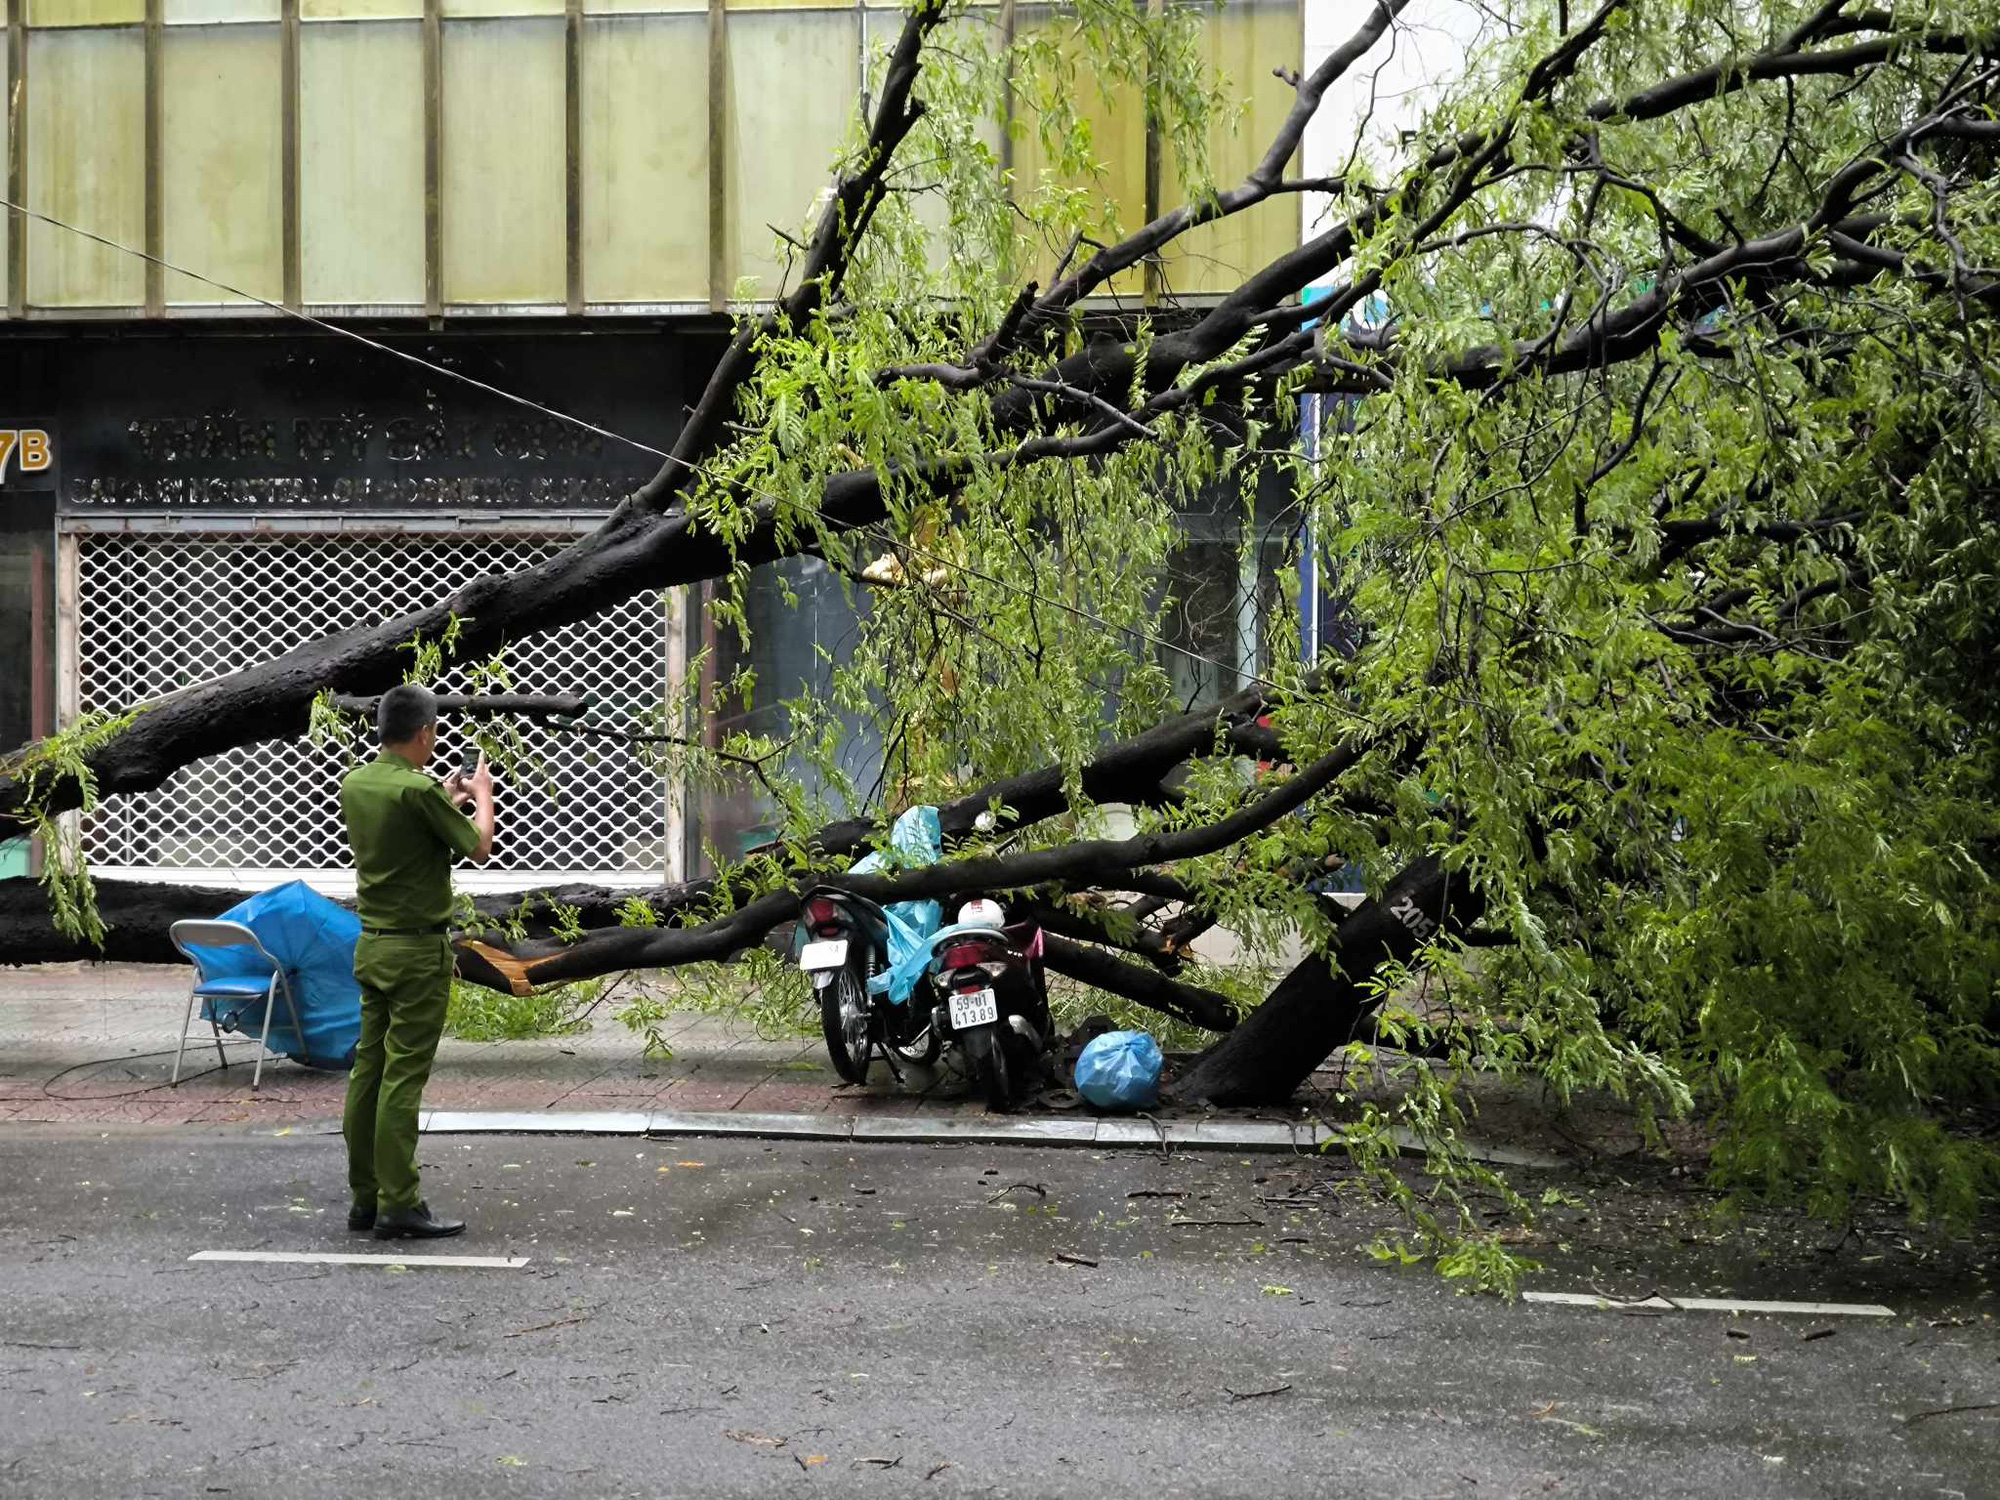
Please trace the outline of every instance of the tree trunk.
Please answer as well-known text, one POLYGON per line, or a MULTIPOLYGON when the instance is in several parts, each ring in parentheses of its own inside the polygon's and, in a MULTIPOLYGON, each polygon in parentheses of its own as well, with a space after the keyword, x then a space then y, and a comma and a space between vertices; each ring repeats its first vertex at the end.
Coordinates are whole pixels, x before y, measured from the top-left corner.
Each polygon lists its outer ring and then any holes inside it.
POLYGON ((1204 1053, 1174 1085, 1176 1098, 1222 1105, 1267 1105, 1287 1102, 1331 1051, 1356 1036, 1359 1025, 1378 1000, 1363 987, 1383 962, 1408 962, 1440 927, 1455 931, 1476 920, 1483 903, 1461 875, 1446 871, 1428 855, 1403 868, 1378 899, 1364 902, 1336 930, 1330 957, 1315 953, 1296 966, 1243 1022, 1204 1053))

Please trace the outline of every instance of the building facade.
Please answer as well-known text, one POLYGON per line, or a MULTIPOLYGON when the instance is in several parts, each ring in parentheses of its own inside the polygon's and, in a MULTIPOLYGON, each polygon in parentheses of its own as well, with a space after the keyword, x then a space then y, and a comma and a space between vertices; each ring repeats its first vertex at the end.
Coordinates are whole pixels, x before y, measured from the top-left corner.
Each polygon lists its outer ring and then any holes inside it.
MULTIPOLYGON (((398 616, 477 576, 528 565, 588 529, 655 465, 712 366, 732 311, 771 295, 785 271, 778 233, 804 223, 867 91, 868 62, 902 25, 896 7, 644 0, 6 0, 4 288, 0 364, 0 743, 19 744, 93 710, 121 708, 227 673, 330 631, 398 616), (630 443, 585 431, 439 373, 427 363, 578 416, 630 443)), ((345 853, 331 807, 338 758, 289 741, 251 747, 184 770, 158 792, 116 799, 81 830, 94 866, 126 875, 255 884, 301 872, 337 888, 345 853)), ((692 870, 703 845, 747 842, 759 820, 753 803, 692 809, 630 759, 551 742, 551 787, 508 787, 507 839, 485 881, 510 886, 559 877, 643 884, 692 870)), ((703 642, 701 600, 674 593, 627 601, 587 625, 515 645, 508 660, 517 690, 579 693, 637 710, 664 701, 703 642)), ((1205 11, 1209 51, 1251 102, 1237 132, 1216 144, 1218 178, 1241 176, 1292 102, 1270 71, 1304 60, 1304 12, 1290 0, 1205 11)), ((1299 207, 1289 198, 1190 239, 1163 271, 1176 293, 1199 300, 1298 241, 1299 207)), ((802 605, 782 609, 775 577, 761 679, 776 696, 810 686, 820 645, 852 626, 843 595, 803 560, 786 575, 802 605)), ((1176 193, 1171 171, 1151 173, 1143 110, 1090 100, 1109 168, 1105 185, 1129 225, 1176 193)), ((1007 0, 975 13, 974 38, 1061 24, 1061 12, 1007 0)), ((1039 170, 1032 144, 995 123, 995 143, 1022 181, 1039 170)))

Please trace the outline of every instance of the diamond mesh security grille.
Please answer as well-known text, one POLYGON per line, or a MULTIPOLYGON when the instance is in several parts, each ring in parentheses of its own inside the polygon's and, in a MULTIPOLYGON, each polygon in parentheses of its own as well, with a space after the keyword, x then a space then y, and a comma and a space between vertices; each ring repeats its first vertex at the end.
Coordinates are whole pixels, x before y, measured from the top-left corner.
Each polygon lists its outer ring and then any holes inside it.
MULTIPOLYGON (((520 570, 560 550, 565 539, 547 535, 296 535, 260 537, 78 536, 77 688, 80 709, 116 709, 248 666, 333 631, 376 623, 432 603, 479 576, 520 570)), ((328 871, 350 867, 336 789, 350 758, 290 739, 237 749, 180 770, 157 792, 113 799, 83 829, 88 857, 98 865, 208 872, 253 869, 328 871)), ((662 872, 666 853, 666 789, 621 742, 574 737, 523 725, 523 737, 548 767, 548 784, 501 781, 497 793, 499 835, 488 871, 598 878, 662 872)), ((615 724, 659 706, 666 692, 666 609, 660 593, 624 601, 593 620, 513 644, 506 655, 512 692, 584 694, 593 700, 592 720, 615 724)), ((460 741, 447 716, 436 770, 456 763, 460 741)), ((434 685, 441 691, 468 691, 470 684, 454 676, 434 685)), ((373 754, 369 739, 356 737, 355 754, 373 754)))

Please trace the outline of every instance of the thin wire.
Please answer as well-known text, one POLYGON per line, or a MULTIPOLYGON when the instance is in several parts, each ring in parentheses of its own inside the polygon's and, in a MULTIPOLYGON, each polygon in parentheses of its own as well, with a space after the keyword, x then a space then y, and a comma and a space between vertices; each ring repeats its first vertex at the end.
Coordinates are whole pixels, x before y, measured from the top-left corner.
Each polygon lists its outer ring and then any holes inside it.
MULTIPOLYGON (((306 312, 263 297, 87 229, 33 209, 0 195, 0 204, 45 223, 187 277, 380 352, 667 461, 675 461, 673 455, 634 438, 441 365, 306 312)), ((868 523, 853 530, 877 536, 884 544, 943 567, 955 569, 1111 631, 1127 635, 1274 692, 1280 686, 1258 674, 1178 644, 1137 627, 1116 624, 1084 608, 1041 594, 1038 590, 988 574, 966 562, 943 557, 897 537, 879 523, 868 523)), ((820 513, 789 497, 738 481, 729 481, 772 504, 792 507, 805 516, 820 518, 820 513)), ((697 473, 701 466, 682 463, 697 473)), ((176 689, 171 697, 189 689, 176 689)))
POLYGON ((139 249, 1 197, 0 204, 33 218, 205 284, 420 367, 476 387, 505 400, 542 413, 665 460, 672 456, 650 445, 452 369, 440 365, 305 312, 220 281, 139 249))
MULTIPOLYGON (((128 1098, 176 1086, 171 1080, 145 1087, 104 1094, 60 1094, 52 1092, 54 1085, 69 1074, 85 1069, 155 1057, 166 1057, 174 1048, 157 1051, 95 1059, 71 1065, 49 1076, 41 1085, 43 1094, 50 1099, 62 1102, 93 1102, 128 1098)), ((227 1062, 182 1075, 180 1081, 185 1082, 224 1070, 227 1062)))

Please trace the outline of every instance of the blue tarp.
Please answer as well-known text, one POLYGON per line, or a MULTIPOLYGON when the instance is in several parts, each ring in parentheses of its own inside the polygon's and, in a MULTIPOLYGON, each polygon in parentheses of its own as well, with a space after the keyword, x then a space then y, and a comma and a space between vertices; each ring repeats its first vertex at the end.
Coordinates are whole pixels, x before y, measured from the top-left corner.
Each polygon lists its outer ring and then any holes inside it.
MULTIPOLYGON (((892 1004, 905 1004, 930 960, 929 937, 940 927, 941 906, 934 900, 893 903, 884 908, 888 921, 888 969, 870 979, 867 987, 874 993, 886 993, 892 1004)), ((871 873, 923 867, 937 862, 942 855, 941 828, 936 807, 921 805, 909 809, 893 823, 887 859, 880 853, 871 854, 849 868, 851 873, 871 873)))
MULTIPOLYGON (((304 1036, 295 1031, 281 993, 275 1000, 268 1041, 270 1049, 309 1066, 333 1070, 351 1069, 360 1029, 360 991, 352 969, 360 928, 358 916, 314 891, 300 880, 256 894, 217 917, 249 927, 286 974, 304 1036)), ((202 1017, 254 1038, 264 1025, 264 999, 232 998, 204 999, 202 1017)), ((202 972, 208 978, 268 974, 268 967, 248 948, 217 949, 197 948, 202 972)))

